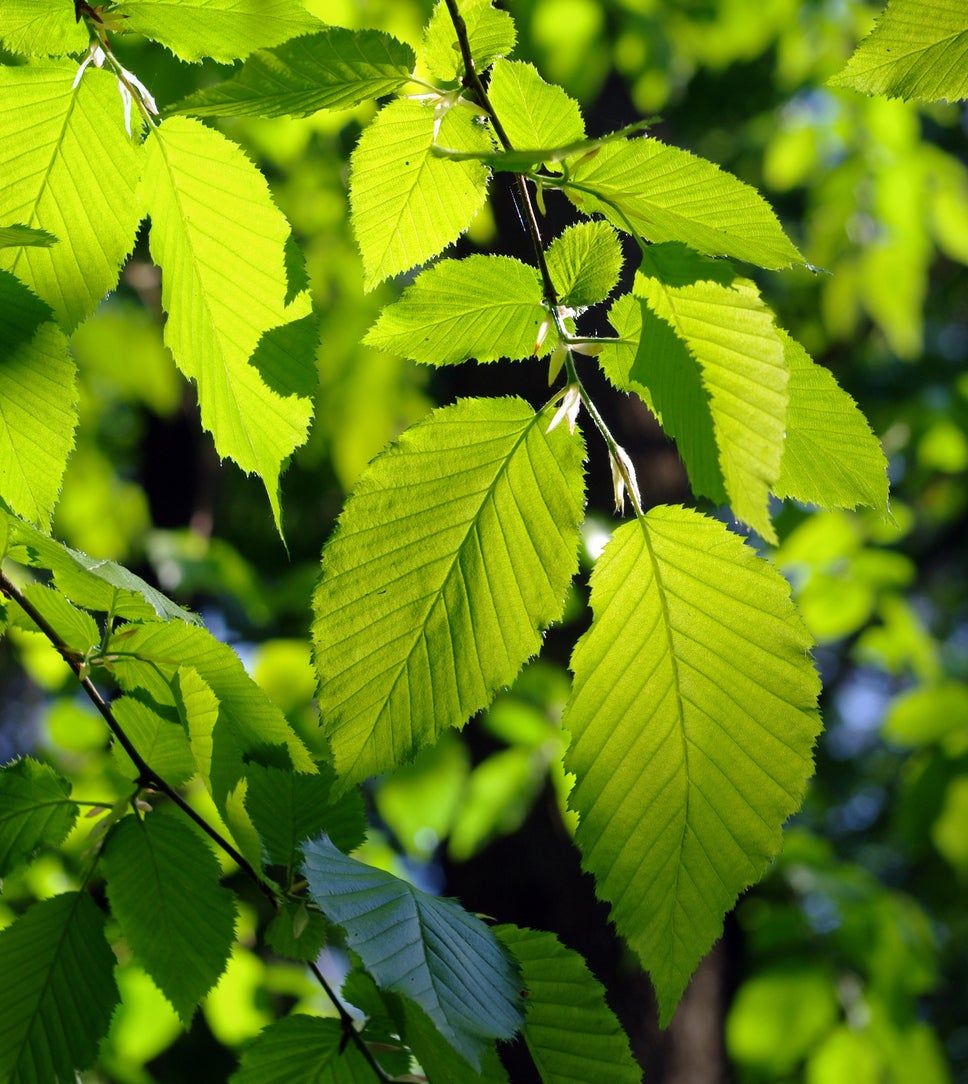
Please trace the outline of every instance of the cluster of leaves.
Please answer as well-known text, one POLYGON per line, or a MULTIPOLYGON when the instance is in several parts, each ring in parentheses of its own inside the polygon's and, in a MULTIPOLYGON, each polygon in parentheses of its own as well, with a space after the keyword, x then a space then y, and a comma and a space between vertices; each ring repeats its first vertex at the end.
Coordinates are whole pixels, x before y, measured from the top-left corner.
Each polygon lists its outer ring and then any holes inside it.
MULTIPOLYGON (((577 103, 511 54, 515 24, 487 0, 439 1, 418 52, 383 33, 321 26, 294 1, 201 0, 189 6, 137 0, 77 12, 15 0, 0 15, 0 40, 30 62, 0 69, 4 146, 41 131, 29 153, 9 151, 0 215, 0 321, 4 322, 0 479, 2 551, 28 585, 4 577, 8 623, 47 634, 81 680, 106 676, 122 693, 105 711, 125 788, 105 806, 78 889, 36 905, 0 935, 1 1073, 11 1080, 65 1079, 92 1063, 118 997, 104 917, 84 888, 99 873, 120 936, 186 1024, 229 960, 237 909, 204 834, 248 873, 277 911, 269 939, 275 952, 311 963, 325 942, 342 944, 354 964, 342 992, 367 1024, 293 1016, 269 1028, 244 1055, 236 1080, 281 1080, 314 1071, 336 1081, 407 1075, 414 1057, 430 1080, 505 1079, 493 1044, 521 1032, 544 1079, 639 1079, 624 1036, 582 960, 546 933, 486 925, 457 906, 348 856, 365 834, 358 784, 403 763, 485 707, 539 649, 545 628, 562 618, 585 504, 581 410, 606 444, 620 512, 627 489, 636 518, 615 530, 592 575, 593 624, 573 652, 574 684, 565 714, 577 844, 618 929, 652 976, 665 1022, 740 891, 763 875, 811 775, 818 683, 787 581, 718 518, 678 506, 642 510, 632 463, 601 420, 575 365, 591 354, 615 389, 637 395, 677 445, 693 489, 774 543, 770 496, 834 508, 887 508, 886 461, 856 404, 783 328, 736 260, 773 271, 804 262, 761 195, 712 163, 629 129, 590 139, 577 103), (299 253, 260 173, 236 145, 196 118, 214 116, 303 116, 389 95, 351 157, 351 217, 369 288, 430 261, 471 226, 497 173, 516 174, 535 240, 535 266, 502 255, 441 260, 417 274, 366 335, 368 344, 430 365, 548 358, 552 383, 564 370, 566 386, 537 412, 520 398, 464 400, 430 414, 376 459, 349 500, 325 555, 313 609, 326 756, 313 755, 225 644, 126 569, 66 549, 45 535, 74 436, 75 373, 66 338, 114 285, 142 218, 151 218, 151 256, 161 269, 166 342, 182 372, 196 383, 203 422, 221 454, 263 479, 280 530, 279 472, 310 426, 317 333, 299 253), (231 79, 185 98, 159 122, 151 92, 116 60, 111 41, 129 30, 161 43, 183 59, 245 60, 231 79), (630 292, 610 301, 610 338, 582 334, 585 311, 610 299, 623 267, 623 235, 640 259, 630 292), (583 217, 545 248, 531 201, 565 196, 583 217), (203 782, 225 836, 178 794, 196 774, 203 782)), ((16 869, 78 828, 70 782, 27 758, 0 774, 0 874, 16 869)), ((868 89, 956 96, 961 84, 924 80, 942 48, 957 79, 964 34, 950 11, 948 41, 920 43, 924 57, 868 89)), ((899 3, 860 52, 909 38, 899 3)))

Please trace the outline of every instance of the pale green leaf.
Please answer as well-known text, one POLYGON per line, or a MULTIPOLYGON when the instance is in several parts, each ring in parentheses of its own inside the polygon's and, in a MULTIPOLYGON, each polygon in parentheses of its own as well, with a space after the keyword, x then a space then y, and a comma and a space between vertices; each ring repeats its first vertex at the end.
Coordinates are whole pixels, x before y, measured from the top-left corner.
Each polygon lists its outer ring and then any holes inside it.
POLYGON ((516 959, 527 994, 523 1035, 544 1084, 641 1084, 643 1074, 633 1059, 625 1032, 606 1002, 604 988, 590 972, 579 954, 561 944, 552 933, 503 925, 495 928, 495 934, 516 959))
POLYGON ((419 275, 396 302, 386 306, 364 340, 369 345, 431 365, 454 364, 472 358, 485 363, 505 357, 517 361, 539 352, 538 333, 548 314, 542 303, 542 285, 535 269, 508 256, 474 255, 462 260, 441 260, 419 275))
POLYGON ((135 815, 125 817, 110 833, 101 858, 111 910, 136 960, 143 966, 187 1026, 199 1001, 213 987, 226 967, 234 938, 236 907, 234 896, 220 885, 220 866, 209 846, 191 827, 172 816, 154 813, 142 819, 135 815))
POLYGON ((841 389, 830 371, 815 363, 801 345, 781 329, 780 334, 790 375, 788 389, 789 403, 780 472, 773 490, 776 495, 826 507, 852 508, 865 505, 886 511, 888 498, 887 462, 879 442, 853 399, 841 389))
POLYGON ((361 1084, 370 1084, 374 1078, 372 1069, 354 1043, 346 1043, 339 1021, 295 1014, 276 1022, 263 1030, 242 1055, 240 1066, 230 1078, 231 1084, 361 1084))
POLYGON ((621 142, 611 142, 571 162, 571 175, 565 190, 576 206, 588 213, 600 212, 621 230, 633 231, 652 243, 678 241, 710 256, 726 255, 768 268, 781 268, 803 261, 765 199, 753 188, 708 161, 648 137, 621 142))
MULTIPOLYGON (((513 20, 509 13, 495 8, 490 0, 458 0, 458 6, 465 23, 475 68, 480 73, 497 58, 508 55, 513 49, 516 41, 516 32, 513 20)), ((437 1, 425 32, 422 56, 428 71, 435 79, 445 82, 456 82, 465 74, 463 61, 458 45, 454 26, 444 0, 437 1)))
POLYGON ((160 42, 182 60, 197 61, 207 57, 226 63, 232 63, 258 49, 272 47, 290 38, 318 30, 322 24, 296 0, 190 0, 122 0, 114 10, 125 17, 124 28, 160 42))
POLYGON ((4 0, 0 7, 0 40, 9 52, 35 56, 60 56, 84 51, 89 45, 89 36, 85 24, 76 19, 73 4, 51 0, 4 0))
POLYGON ((968 733, 968 683, 952 681, 910 689, 898 696, 891 704, 884 720, 883 733, 889 741, 905 747, 919 747, 943 740, 948 734, 960 729, 968 733))
POLYGON ((113 972, 116 960, 104 936, 104 917, 85 893, 66 893, 33 905, 27 912, 0 933, 0 1078, 7 1084, 75 1084, 78 1070, 92 1066, 119 998, 113 972))
POLYGON ((0 251, 0 267, 10 270, 51 307, 63 328, 69 332, 93 311, 106 292, 115 286, 123 260, 133 247, 136 229, 144 211, 135 195, 143 153, 125 131, 116 79, 105 71, 89 68, 75 89, 71 88, 78 65, 69 61, 43 61, 23 66, 0 67, 0 170, 5 183, 0 190, 0 221, 16 221, 48 232, 61 240, 50 248, 30 247, 0 251))
POLYGON ((242 751, 231 739, 224 726, 219 732, 221 760, 230 761, 230 775, 223 785, 213 769, 216 755, 215 730, 219 715, 219 702, 211 688, 189 662, 176 669, 171 685, 176 709, 180 719, 186 730, 193 759, 209 791, 225 795, 237 781, 242 751))
POLYGON ((434 897, 385 872, 345 857, 324 835, 306 847, 304 868, 311 896, 329 920, 343 928, 348 946, 359 955, 366 969, 380 987, 413 1001, 426 1013, 449 1043, 476 1069, 491 1040, 511 1037, 517 1031, 521 1018, 516 971, 488 928, 452 900, 434 897))
POLYGON ((378 98, 396 92, 409 82, 415 59, 412 48, 389 35, 376 30, 350 30, 339 27, 327 27, 323 32, 298 37, 275 48, 254 53, 230 80, 196 92, 179 102, 170 112, 209 116, 239 115, 269 117, 292 116, 305 117, 323 109, 347 108, 369 98, 378 98))
MULTIPOLYGON (((182 786, 195 774, 196 767, 188 737, 183 726, 163 716, 141 701, 130 696, 123 696, 112 701, 112 712, 122 730, 145 762, 171 786, 182 786)), ((116 742, 112 748, 118 767, 126 777, 136 781, 141 772, 122 747, 116 742)))
POLYGON ((74 364, 68 353, 68 341, 55 323, 47 322, 50 312, 19 280, 0 270, 0 495, 18 515, 48 528, 74 438, 77 416, 77 397, 74 364))
MULTIPOLYGON (((366 289, 433 257, 462 235, 486 199, 488 173, 477 161, 454 163, 431 155, 435 121, 433 108, 417 101, 397 100, 386 106, 364 132, 351 157, 350 199, 352 227, 363 258, 366 289)), ((475 112, 460 104, 444 116, 438 139, 444 145, 465 151, 485 151, 491 146, 488 131, 475 122, 475 112)))
POLYGON ((0 226, 0 248, 27 247, 49 247, 57 242, 57 238, 43 230, 29 227, 18 224, 7 226, 0 226))
POLYGON ((488 97, 514 149, 533 149, 559 146, 582 140, 586 135, 584 123, 578 103, 559 87, 544 81, 533 65, 520 61, 498 60, 493 67, 488 88, 488 97))
POLYGON ((237 145, 194 119, 175 117, 162 124, 149 141, 141 192, 152 222, 150 242, 152 256, 162 269, 162 302, 168 314, 164 338, 180 369, 197 384, 203 425, 213 435, 218 453, 262 478, 279 527, 278 481, 282 463, 305 441, 313 402, 295 388, 271 387, 251 359, 265 333, 306 315, 309 305, 304 297, 286 307, 287 282, 283 252, 291 230, 274 204, 266 181, 237 145))
POLYGON ((786 580, 719 522, 682 508, 660 507, 616 531, 591 575, 593 624, 572 655, 575 685, 563 723, 573 739, 564 764, 578 778, 569 803, 581 816, 576 838, 586 869, 595 875, 598 894, 611 904, 611 919, 650 973, 658 995, 663 1023, 668 1021, 695 966, 721 933, 723 916, 746 886, 759 879, 780 847, 782 823, 799 807, 812 769, 812 746, 821 724, 815 707, 819 684, 809 656, 810 640, 795 612, 786 580))
MULTIPOLYGON (((83 657, 101 642, 101 632, 90 614, 73 606, 70 601, 53 588, 37 583, 30 583, 23 590, 24 596, 39 614, 55 631, 68 649, 78 656, 83 657)), ((25 615, 25 627, 35 628, 33 621, 25 615)))
POLYGON ((469 777, 452 825, 448 850, 450 856, 460 862, 466 861, 475 855, 495 836, 509 834, 521 827, 546 779, 547 765, 543 755, 523 747, 511 747, 492 754, 475 767, 469 777))
POLYGON ((871 32, 851 55, 845 68, 829 81, 831 85, 849 87, 870 94, 926 102, 968 100, 968 8, 962 0, 890 0, 871 32))
POLYGON ((582 445, 563 425, 547 434, 551 411, 536 414, 523 400, 513 399, 466 400, 432 413, 375 460, 345 507, 337 531, 324 551, 323 575, 315 595, 314 637, 323 723, 340 777, 349 784, 394 767, 482 708, 540 647, 542 629, 562 616, 567 585, 576 570, 578 530, 583 508, 582 445))
POLYGON ((0 877, 4 877, 31 860, 36 851, 43 846, 57 847, 67 836, 76 821, 77 808, 70 799, 70 785, 50 767, 30 758, 24 758, 5 765, 0 771, 0 877))
POLYGON ((550 273, 561 303, 569 307, 584 308, 604 301, 618 282, 623 263, 623 254, 616 232, 607 222, 596 220, 575 223, 553 240, 547 251, 547 261, 550 273))

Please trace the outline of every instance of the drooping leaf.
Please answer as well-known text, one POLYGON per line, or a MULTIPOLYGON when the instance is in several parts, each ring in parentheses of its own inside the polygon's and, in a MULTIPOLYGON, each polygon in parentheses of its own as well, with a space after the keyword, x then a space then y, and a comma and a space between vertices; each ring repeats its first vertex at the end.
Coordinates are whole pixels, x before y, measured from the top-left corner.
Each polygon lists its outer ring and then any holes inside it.
POLYGON ((68 836, 76 820, 77 808, 70 799, 70 785, 50 767, 26 756, 5 766, 0 771, 0 877, 5 877, 30 860, 41 846, 56 847, 68 836))
POLYGON ((610 903, 612 920, 650 973, 658 995, 663 1023, 668 1021, 695 966, 721 932, 723 916, 746 886, 758 879, 779 849, 782 825, 800 803, 813 766, 811 750, 821 724, 815 708, 819 684, 809 657, 810 640, 793 608, 787 582, 720 523, 683 508, 660 507, 616 530, 592 574, 593 625, 576 647, 572 660, 576 684, 562 724, 573 739, 564 764, 578 778, 569 803, 581 815, 576 837, 585 868, 595 875, 598 894, 610 903))
MULTIPOLYGON (((352 227, 363 258, 366 290, 429 259, 457 239, 468 226, 485 201, 488 173, 477 161, 455 163, 433 156, 434 110, 417 101, 397 100, 386 106, 364 132, 352 155, 350 193, 352 227)), ((444 116, 438 139, 442 144, 466 151, 484 151, 491 146, 488 131, 475 123, 475 112, 460 104, 444 116)))
POLYGON ((304 870, 312 897, 328 919, 343 928, 349 947, 356 952, 377 984, 414 1002, 426 1013, 449 1043, 475 1068, 492 1040, 511 1037, 521 1023, 516 971, 486 926, 451 900, 431 896, 392 875, 346 857, 324 836, 306 846, 304 870))
POLYGON ((571 175, 565 190, 574 204, 587 213, 599 212, 621 230, 633 229, 651 243, 678 241, 710 256, 726 255, 767 268, 782 268, 803 260, 764 198, 753 188, 708 161, 649 137, 610 143, 571 162, 571 175))
POLYGON ((788 497, 825 507, 853 508, 861 504, 886 511, 888 495, 887 463, 879 442, 853 399, 841 389, 830 371, 815 363, 801 345, 781 329, 780 335, 789 369, 789 403, 780 473, 773 490, 778 497, 788 497))
POLYGON ((385 307, 364 340, 369 345, 430 365, 452 364, 473 358, 484 363, 504 357, 517 361, 537 353, 538 333, 548 313, 542 304, 542 287, 536 270, 512 257, 475 255, 462 260, 441 260, 419 275, 398 300, 385 307))
POLYGON ((136 228, 143 214, 136 192, 143 152, 125 132, 116 79, 105 71, 89 68, 75 89, 71 88, 78 65, 70 61, 39 61, 28 65, 0 67, 0 171, 5 181, 0 191, 0 220, 47 231, 60 240, 55 246, 0 250, 0 267, 11 271, 52 308, 61 326, 69 332, 88 316, 117 281, 120 266, 134 244, 136 228))
POLYGON ((193 0, 189 5, 182 0, 122 0, 115 10, 125 17, 124 29, 141 34, 160 42, 182 60, 197 61, 207 57, 226 63, 232 63, 256 50, 275 46, 290 38, 318 30, 321 24, 296 0, 193 0))
POLYGON ((16 224, 7 226, 0 226, 0 248, 31 247, 49 247, 57 242, 57 238, 44 230, 29 227, 23 225, 16 224))
POLYGON ((314 635, 323 723, 342 782, 351 783, 395 766, 486 705, 498 687, 508 683, 541 643, 540 630, 561 617, 565 591, 577 564, 577 533, 583 502, 581 443, 562 426, 547 434, 550 412, 537 414, 520 399, 466 400, 432 413, 375 460, 345 507, 338 529, 324 551, 322 578, 316 592, 314 635))
POLYGON ((576 308, 584 308, 604 301, 618 282, 623 263, 622 250, 615 231, 607 222, 597 220, 574 223, 550 243, 547 253, 548 267, 560 301, 564 305, 576 308))
POLYGON ((266 181, 237 145, 195 120, 176 116, 162 123, 149 142, 141 191, 152 223, 150 242, 152 256, 162 269, 162 301, 166 311, 165 340, 182 372, 197 383, 203 426, 212 433, 218 452, 263 480, 278 527, 280 523, 278 482, 281 465, 305 439, 312 412, 312 400, 291 387, 270 387, 251 359, 265 333, 306 315, 310 303, 303 297, 286 307, 287 284, 284 251, 290 231, 285 218, 274 205, 266 181))
POLYGON ((234 938, 236 911, 234 895, 220 885, 220 865, 206 842, 176 816, 153 813, 143 818, 127 816, 111 831, 101 858, 111 910, 137 961, 145 968, 187 1026, 199 1001, 214 986, 227 964, 234 938))
POLYGON ((516 959, 527 994, 523 1035, 544 1084, 641 1084, 642 1072, 633 1059, 625 1033, 605 999, 605 991, 579 954, 561 944, 552 933, 503 925, 495 928, 495 934, 516 959))
POLYGON ((531 149, 560 146, 582 140, 586 136, 584 123, 578 103, 559 87, 544 81, 533 65, 520 61, 498 60, 493 67, 488 88, 488 97, 514 149, 531 149))
MULTIPOLYGON (((508 55, 513 49, 516 42, 516 32, 513 20, 509 13, 495 8, 491 0, 459 0, 458 6, 465 23, 475 67, 480 74, 497 58, 508 55)), ((463 59, 457 45, 455 29, 444 0, 437 1, 425 32, 422 54, 423 60, 429 72, 434 78, 443 82, 458 81, 464 74, 463 59)))
POLYGON ((378 30, 350 30, 339 27, 328 27, 319 33, 298 37, 275 48, 254 53, 230 80, 196 92, 178 103, 172 111, 200 116, 242 115, 268 117, 290 116, 305 117, 323 109, 346 108, 369 98, 378 98, 396 92, 408 83, 416 61, 411 47, 378 30))
POLYGON ((305 1084, 369 1084, 374 1078, 372 1069, 353 1042, 347 1043, 338 1020, 317 1018, 299 1014, 293 1014, 270 1025, 243 1051, 240 1066, 230 1078, 231 1084, 305 1084))
MULTIPOLYGON (((188 737, 182 725, 164 717, 141 701, 129 696, 122 696, 112 701, 112 711, 116 720, 143 760, 169 784, 176 787, 185 784, 195 773, 196 767, 188 737)), ((115 743, 113 751, 120 770, 131 779, 137 779, 140 772, 121 745, 115 743)))
POLYGON ((16 513, 44 527, 48 527, 68 458, 73 447, 77 413, 77 399, 74 364, 69 355, 67 339, 55 324, 47 320, 51 312, 13 275, 0 271, 0 474, 0 495, 16 513))
POLYGON ((831 85, 849 87, 865 93, 925 102, 968 100, 968 12, 962 0, 890 0, 871 33, 861 42, 842 70, 829 81, 831 85))
POLYGON ((35 904, 0 935, 0 1078, 8 1084, 75 1084, 77 1071, 92 1066, 119 998, 114 976, 115 958, 104 936, 104 918, 87 894, 71 892, 35 904))
POLYGON ((88 47, 89 37, 85 25, 77 20, 72 5, 53 3, 49 0, 5 0, 0 6, 0 40, 9 52, 35 56, 61 56, 71 53, 80 53, 88 47))

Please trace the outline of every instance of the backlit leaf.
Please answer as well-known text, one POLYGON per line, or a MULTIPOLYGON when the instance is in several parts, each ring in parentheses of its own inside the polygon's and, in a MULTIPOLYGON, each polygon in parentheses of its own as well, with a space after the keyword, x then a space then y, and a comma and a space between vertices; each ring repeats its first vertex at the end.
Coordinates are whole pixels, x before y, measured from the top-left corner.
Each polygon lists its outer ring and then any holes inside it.
POLYGON ((622 250, 614 229, 607 222, 596 220, 574 223, 552 241, 547 252, 547 260, 552 279, 561 303, 569 307, 582 308, 604 301, 618 282, 623 262, 622 250))
POLYGON ((0 248, 28 247, 49 247, 58 242, 55 237, 43 230, 15 224, 8 226, 0 226, 0 248))
POLYGON ((41 846, 55 847, 67 837, 76 820, 77 808, 70 799, 70 785, 50 767, 30 758, 23 758, 4 766, 0 771, 0 877, 4 877, 29 861, 41 846))
MULTIPOLYGON (((516 32, 513 20, 509 13, 495 8, 491 0, 459 0, 458 6, 465 22, 472 55, 476 69, 481 72, 498 57, 506 56, 513 50, 516 40, 516 32)), ((457 81, 464 73, 463 60, 457 44, 455 29, 444 0, 437 1, 425 32, 422 56, 427 69, 435 79, 445 82, 457 81)))
POLYGON ((54 3, 50 0, 4 0, 0 7, 0 41, 11 52, 35 56, 60 56, 84 51, 90 42, 85 24, 77 20, 72 6, 67 3, 54 3))
POLYGON ((533 65, 519 61, 498 60, 493 68, 488 89, 488 97, 514 149, 530 149, 559 146, 584 139, 586 132, 578 103, 557 86, 544 82, 533 65))
POLYGON ((335 1084, 369 1084, 374 1078, 372 1069, 353 1042, 346 1043, 339 1020, 317 1018, 299 1014, 293 1014, 266 1027, 243 1053, 239 1068, 230 1078, 231 1084, 335 1084))

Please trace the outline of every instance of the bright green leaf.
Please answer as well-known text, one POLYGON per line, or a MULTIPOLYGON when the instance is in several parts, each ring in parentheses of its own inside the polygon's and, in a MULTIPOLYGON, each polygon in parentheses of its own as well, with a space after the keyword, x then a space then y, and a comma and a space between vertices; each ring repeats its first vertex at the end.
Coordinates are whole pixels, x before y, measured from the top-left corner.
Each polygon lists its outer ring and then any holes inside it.
POLYGON ((494 836, 510 834, 522 826, 546 778, 546 766, 541 756, 526 748, 509 748, 492 754, 474 768, 469 778, 451 829, 449 855, 459 861, 466 861, 481 850, 494 836))
POLYGON ((968 683, 949 681, 934 685, 917 687, 900 694, 891 704, 883 724, 884 735, 892 742, 905 747, 916 747, 937 742, 953 731, 963 728, 968 734, 968 683))
POLYGON ((586 134, 583 120, 578 103, 557 86, 543 81, 533 65, 520 61, 497 60, 493 68, 488 89, 488 97, 514 149, 531 149, 560 146, 584 139, 586 134))
MULTIPOLYGON (((101 642, 101 632, 91 615, 75 607, 64 596, 54 589, 42 584, 30 583, 22 590, 27 600, 56 632, 65 644, 76 655, 82 657, 101 642)), ((26 627, 33 628, 33 623, 28 617, 26 627)))
MULTIPOLYGON (((144 761, 169 784, 176 787, 185 784, 195 773, 196 767, 188 737, 180 724, 165 718, 139 700, 129 696, 122 696, 112 701, 112 712, 119 725, 144 761)), ((120 770, 129 778, 136 780, 141 773, 123 748, 117 742, 112 748, 120 770)))
MULTIPOLYGON (((465 23, 475 68, 480 73, 498 57, 506 56, 513 50, 516 40, 516 32, 513 20, 509 13, 495 8, 490 0, 459 0, 458 6, 465 23)), ((464 74, 464 63, 458 47, 455 29, 444 0, 438 0, 425 32, 422 55, 428 71, 434 78, 444 82, 458 81, 464 74)))
POLYGON ((596 220, 575 223, 553 240, 547 251, 548 267, 561 304, 581 309, 604 301, 618 282, 623 262, 622 250, 616 232, 607 222, 596 220))
POLYGON ((362 1054, 352 1042, 347 1043, 339 1021, 334 1019, 321 1019, 299 1014, 293 1014, 267 1027, 243 1053, 239 1069, 230 1078, 231 1084, 335 1084, 372 1084, 373 1071, 362 1054))
POLYGON ((369 345, 427 364, 439 365, 456 363, 472 358, 484 363, 505 357, 516 361, 538 353, 538 332, 548 313, 542 304, 542 289, 537 272, 530 266, 508 256, 474 255, 462 260, 441 260, 419 275, 396 302, 386 306, 364 340, 369 345))
POLYGON ((931 837, 935 846, 953 868, 963 874, 968 874, 968 773, 955 778, 949 783, 945 794, 943 807, 931 830, 931 837))
POLYGON ((70 799, 70 785, 50 767, 30 758, 23 758, 4 766, 0 771, 0 877, 4 877, 29 861, 41 846, 58 846, 72 829, 77 815, 77 808, 70 799))
POLYGON ((816 710, 818 683, 808 652, 811 643, 793 608, 787 581, 720 523, 683 508, 660 507, 616 530, 592 574, 593 623, 573 654, 574 692, 562 724, 573 736, 565 767, 578 778, 569 803, 581 815, 576 837, 586 869, 595 875, 599 895, 610 903, 612 919, 650 973, 658 995, 663 1023, 668 1021, 695 966, 720 934, 723 916, 741 891, 759 878, 779 849, 783 822, 798 808, 813 767, 811 751, 820 723, 816 710))
POLYGON ((88 47, 89 37, 85 24, 77 20, 72 6, 67 3, 55 3, 50 0, 4 0, 0 7, 0 40, 9 52, 38 56, 60 56, 72 53, 80 53, 88 47))
POLYGON ((191 827, 172 816, 151 814, 142 819, 136 815, 126 817, 111 832, 101 858, 111 910, 137 961, 145 968, 187 1026, 199 1001, 215 984, 227 965, 234 938, 236 907, 233 894, 220 886, 220 866, 209 846, 191 827))
POLYGON ((0 226, 0 248, 29 247, 49 247, 57 242, 57 238, 43 230, 16 224, 8 226, 0 226))
POLYGON ((582 444, 562 426, 547 434, 550 412, 536 414, 520 399, 466 400, 432 413, 375 460, 345 507, 338 530, 324 551, 322 579, 316 591, 314 635, 323 721, 339 775, 349 784, 407 761, 421 746, 433 743, 448 726, 460 726, 489 700, 540 647, 542 629, 562 616, 566 588, 577 567, 577 540, 583 505, 582 444))

